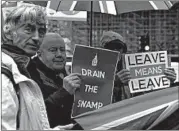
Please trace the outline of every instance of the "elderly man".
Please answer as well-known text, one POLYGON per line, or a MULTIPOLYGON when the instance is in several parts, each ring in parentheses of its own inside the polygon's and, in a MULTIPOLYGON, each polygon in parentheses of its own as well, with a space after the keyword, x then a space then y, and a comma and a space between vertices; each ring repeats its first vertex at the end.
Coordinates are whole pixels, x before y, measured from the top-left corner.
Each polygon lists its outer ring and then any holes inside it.
POLYGON ((60 124, 60 125, 64 125, 69 124, 72 122, 71 117, 71 112, 73 101, 73 96, 75 89, 79 87, 81 82, 80 78, 80 74, 71 74, 67 76, 66 70, 65 69, 66 59, 66 55, 65 44, 63 39, 59 34, 53 33, 47 33, 44 38, 41 46, 38 52, 38 56, 33 59, 33 61, 28 68, 33 80, 34 79, 37 82, 41 89, 44 97, 47 110, 47 112, 51 128, 52 127, 54 127, 60 124), (38 69, 35 72, 34 69, 38 69), (73 87, 70 86, 72 85, 73 87))
MULTIPOLYGON (((2 75, 1 73, 2 85, 1 87, 2 91, 2 98, 1 102, 2 110, 2 125, 1 123, 2 130, 18 130, 16 129, 25 130, 45 130, 50 129, 49 122, 47 116, 46 109, 42 93, 39 87, 36 82, 32 80, 30 74, 27 69, 30 61, 31 56, 35 55, 41 44, 46 32, 46 17, 45 10, 38 6, 32 5, 22 5, 15 8, 7 17, 4 25, 3 32, 4 32, 2 42, 2 52, 1 69, 2 75)), ((70 84, 69 79, 66 79, 66 86, 67 90, 70 84)))
MULTIPOLYGON (((115 79, 114 97, 113 102, 115 102, 128 98, 132 97, 127 86, 128 82, 131 78, 129 70, 124 69, 122 65, 122 62, 121 57, 120 59, 121 61, 119 61, 117 67, 117 71, 115 79)), ((115 32, 111 31, 106 31, 108 32, 104 32, 103 36, 101 38, 101 46, 106 49, 117 51, 118 51, 122 54, 128 53, 127 52, 127 46, 123 37, 119 34, 115 32)), ((166 68, 164 74, 165 72, 166 77, 173 83, 174 82, 176 78, 176 74, 173 68, 166 68)), ((138 93, 133 95, 134 96, 140 95, 142 93, 138 93)))

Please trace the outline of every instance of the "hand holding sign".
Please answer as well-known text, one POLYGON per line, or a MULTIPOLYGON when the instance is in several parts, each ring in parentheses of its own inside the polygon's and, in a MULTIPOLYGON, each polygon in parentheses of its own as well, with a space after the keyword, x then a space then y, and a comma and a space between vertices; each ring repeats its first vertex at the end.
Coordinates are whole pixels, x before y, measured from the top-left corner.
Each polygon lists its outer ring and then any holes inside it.
POLYGON ((176 73, 174 69, 175 68, 166 68, 164 71, 164 73, 168 79, 172 82, 174 82, 176 79, 176 73))
POLYGON ((63 79, 63 86, 70 94, 74 94, 76 89, 79 88, 80 88, 81 82, 81 74, 77 73, 73 73, 67 76, 63 79))
POLYGON ((123 69, 116 74, 116 78, 117 82, 119 79, 123 84, 127 84, 131 78, 130 71, 126 69, 123 69))

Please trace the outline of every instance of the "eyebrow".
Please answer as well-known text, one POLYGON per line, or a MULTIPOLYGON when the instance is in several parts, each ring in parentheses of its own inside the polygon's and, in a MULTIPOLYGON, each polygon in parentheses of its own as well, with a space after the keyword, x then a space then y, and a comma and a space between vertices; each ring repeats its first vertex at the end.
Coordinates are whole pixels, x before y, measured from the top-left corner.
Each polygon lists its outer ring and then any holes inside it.
POLYGON ((30 26, 40 26, 46 28, 46 25, 44 24, 32 23, 26 22, 22 24, 21 23, 19 27, 21 27, 25 25, 30 26))

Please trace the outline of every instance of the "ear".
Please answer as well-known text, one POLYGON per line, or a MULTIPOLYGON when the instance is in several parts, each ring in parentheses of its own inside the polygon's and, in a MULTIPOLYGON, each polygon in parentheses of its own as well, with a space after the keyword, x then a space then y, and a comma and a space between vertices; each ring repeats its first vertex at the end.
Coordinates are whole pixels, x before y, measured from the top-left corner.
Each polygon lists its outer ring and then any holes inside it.
POLYGON ((10 40, 11 40, 15 39, 13 37, 13 33, 10 31, 6 32, 4 32, 4 37, 10 40))
POLYGON ((17 34, 15 30, 13 33, 12 31, 12 38, 16 38, 17 36, 17 34))
POLYGON ((14 40, 17 38, 17 34, 16 31, 12 31, 8 33, 9 35, 9 39, 14 40))

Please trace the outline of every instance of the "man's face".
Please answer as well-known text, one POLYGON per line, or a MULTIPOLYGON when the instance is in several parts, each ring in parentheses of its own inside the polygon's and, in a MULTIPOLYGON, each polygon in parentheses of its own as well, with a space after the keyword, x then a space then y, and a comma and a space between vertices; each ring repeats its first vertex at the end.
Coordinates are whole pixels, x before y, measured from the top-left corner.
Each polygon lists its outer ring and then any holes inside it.
POLYGON ((44 24, 42 25, 34 23, 26 22, 28 23, 22 24, 17 28, 16 29, 13 33, 13 45, 14 45, 25 51, 28 55, 33 56, 37 52, 39 48, 41 43, 42 43, 42 40, 46 32, 46 29, 44 24))
POLYGON ((40 50, 40 58, 47 67, 53 70, 60 71, 58 70, 63 70, 65 68, 66 60, 66 54, 65 45, 64 41, 60 38, 56 38, 50 37, 52 38, 45 39, 43 40, 43 44, 40 50))

